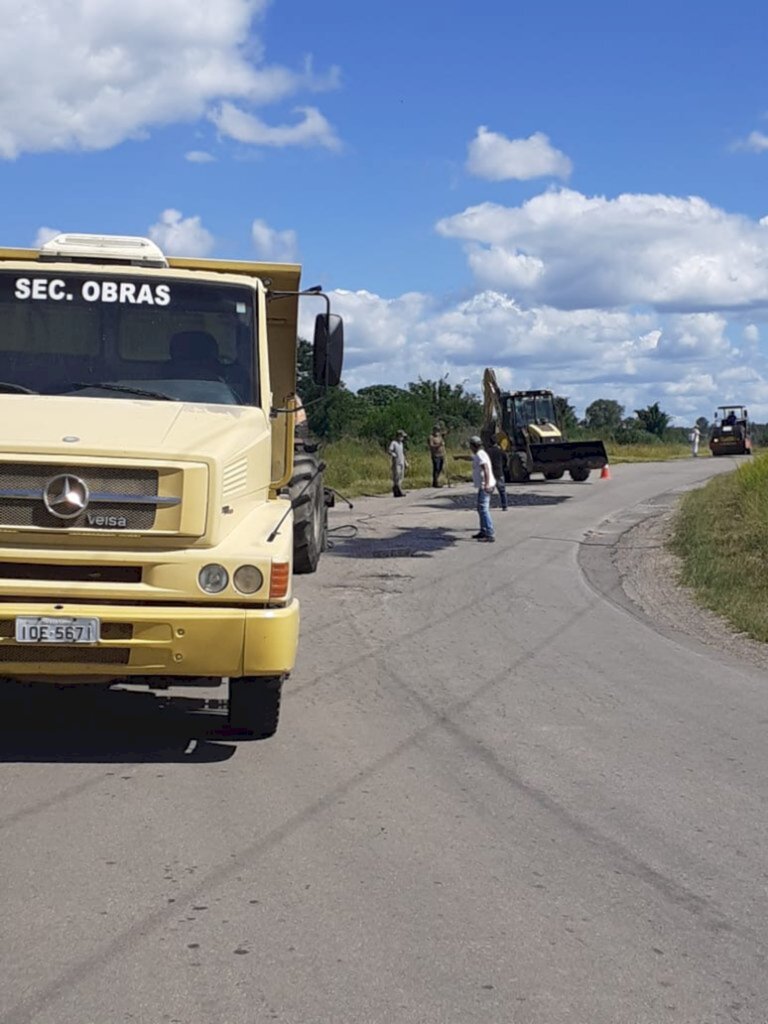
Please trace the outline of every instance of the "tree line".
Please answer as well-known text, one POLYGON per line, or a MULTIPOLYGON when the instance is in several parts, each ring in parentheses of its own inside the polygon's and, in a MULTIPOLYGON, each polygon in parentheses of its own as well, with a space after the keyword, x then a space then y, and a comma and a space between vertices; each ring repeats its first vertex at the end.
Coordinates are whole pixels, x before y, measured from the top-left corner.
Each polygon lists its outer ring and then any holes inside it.
MULTIPOLYGON (((577 421, 572 409, 570 421, 572 431, 585 431, 605 439, 628 444, 686 441, 692 425, 681 427, 670 426, 671 416, 661 409, 658 402, 634 411, 634 416, 625 416, 624 407, 616 401, 607 399, 597 399, 586 408, 583 420, 577 421)), ((768 424, 751 423, 750 427, 753 440, 758 445, 768 444, 768 424)), ((700 416, 694 421, 705 440, 708 436, 712 425, 706 416, 700 416)))
MULTIPOLYGON (((352 392, 343 383, 337 388, 325 391, 312 381, 312 347, 307 341, 300 339, 298 350, 298 390, 305 406, 310 431, 318 437, 332 442, 346 436, 367 439, 385 446, 399 428, 405 430, 411 438, 426 438, 435 423, 440 423, 446 434, 459 442, 480 429, 483 419, 483 403, 479 397, 466 390, 463 383, 450 384, 447 377, 436 380, 419 380, 402 387, 390 384, 371 385, 352 392)), ((554 396, 559 429, 572 440, 596 438, 622 444, 658 444, 664 442, 687 443, 690 427, 670 427, 672 417, 655 402, 626 416, 624 406, 612 399, 596 399, 587 407, 581 420, 567 397, 554 396)), ((753 438, 757 444, 768 443, 768 425, 753 425, 753 438)), ((705 416, 696 420, 703 437, 707 437, 710 425, 705 416)))
POLYGON ((314 384, 312 377, 312 352, 310 344, 300 339, 298 353, 298 390, 306 411, 310 431, 317 437, 330 441, 351 437, 370 440, 385 446, 399 429, 405 430, 410 438, 426 438, 435 423, 440 423, 446 434, 462 440, 479 429, 483 419, 483 405, 479 398, 466 390, 463 384, 450 384, 447 377, 436 381, 419 379, 403 388, 392 384, 370 385, 352 393, 343 382, 338 387, 326 391, 314 384))

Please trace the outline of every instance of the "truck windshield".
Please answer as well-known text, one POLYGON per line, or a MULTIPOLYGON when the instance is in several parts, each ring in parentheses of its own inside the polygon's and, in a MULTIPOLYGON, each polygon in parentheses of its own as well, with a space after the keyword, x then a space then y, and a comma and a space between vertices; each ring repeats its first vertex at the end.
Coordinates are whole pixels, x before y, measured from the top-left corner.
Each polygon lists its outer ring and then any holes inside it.
POLYGON ((552 397, 548 396, 527 396, 514 399, 514 413, 516 426, 524 426, 533 423, 555 423, 556 419, 552 397))
POLYGON ((70 273, 47 273, 36 266, 28 271, 0 272, 0 391, 25 390, 46 394, 123 398, 165 397, 182 401, 232 405, 253 403, 258 391, 255 369, 255 292, 250 287, 149 276, 70 273))

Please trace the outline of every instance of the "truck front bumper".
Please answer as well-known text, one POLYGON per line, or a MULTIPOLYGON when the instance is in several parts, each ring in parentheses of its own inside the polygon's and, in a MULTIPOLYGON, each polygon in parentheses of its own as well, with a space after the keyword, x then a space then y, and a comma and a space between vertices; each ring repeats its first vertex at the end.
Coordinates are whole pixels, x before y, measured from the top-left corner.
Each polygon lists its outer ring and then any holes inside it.
POLYGON ((27 603, 4 600, 0 603, 0 677, 72 684, 139 676, 165 678, 172 682, 174 677, 210 677, 275 676, 288 674, 294 666, 298 642, 299 604, 296 598, 284 607, 258 608, 203 606, 112 605, 76 603, 27 603), (94 644, 56 643, 32 644, 16 642, 16 620, 18 616, 61 618, 98 618, 100 625, 100 640, 94 644))

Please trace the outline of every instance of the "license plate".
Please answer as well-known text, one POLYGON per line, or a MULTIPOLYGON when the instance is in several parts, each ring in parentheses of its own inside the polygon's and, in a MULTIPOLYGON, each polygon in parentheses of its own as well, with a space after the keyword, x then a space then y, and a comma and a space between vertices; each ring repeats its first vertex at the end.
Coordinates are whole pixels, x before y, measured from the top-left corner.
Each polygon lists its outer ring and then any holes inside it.
POLYGON ((17 617, 15 624, 15 638, 17 643, 32 644, 74 644, 97 643, 100 638, 100 624, 98 618, 74 617, 17 617))

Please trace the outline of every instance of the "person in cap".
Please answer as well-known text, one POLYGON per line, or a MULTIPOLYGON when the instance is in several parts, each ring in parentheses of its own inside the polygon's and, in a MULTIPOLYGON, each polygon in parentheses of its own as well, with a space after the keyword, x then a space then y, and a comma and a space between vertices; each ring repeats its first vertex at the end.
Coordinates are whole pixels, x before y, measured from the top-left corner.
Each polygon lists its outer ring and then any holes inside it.
POLYGON ((400 429, 396 431, 395 438, 391 441, 388 448, 388 452, 391 462, 391 468, 393 491, 394 497, 400 497, 404 496, 401 486, 406 468, 409 466, 405 454, 405 442, 407 435, 404 430, 400 429))
POLYGON ((480 524, 479 532, 473 536, 479 541, 489 543, 495 542, 494 527, 490 512, 490 498, 496 483, 490 459, 487 452, 483 448, 482 439, 476 435, 469 439, 469 446, 472 453, 473 482, 477 490, 477 507, 480 524))
POLYGON ((442 486, 439 481, 440 474, 443 473, 446 453, 446 448, 444 436, 440 424, 435 424, 427 440, 427 445, 430 455, 432 463, 432 487, 438 487, 442 486))

